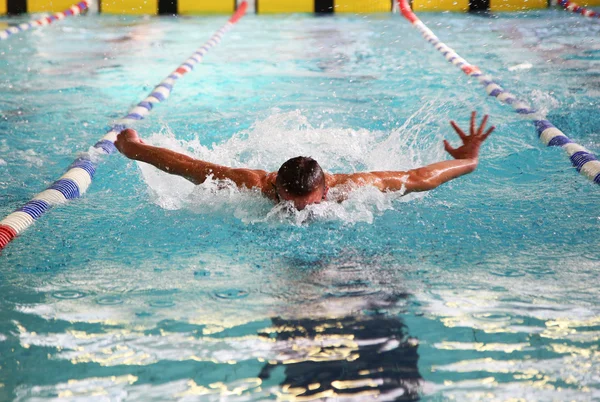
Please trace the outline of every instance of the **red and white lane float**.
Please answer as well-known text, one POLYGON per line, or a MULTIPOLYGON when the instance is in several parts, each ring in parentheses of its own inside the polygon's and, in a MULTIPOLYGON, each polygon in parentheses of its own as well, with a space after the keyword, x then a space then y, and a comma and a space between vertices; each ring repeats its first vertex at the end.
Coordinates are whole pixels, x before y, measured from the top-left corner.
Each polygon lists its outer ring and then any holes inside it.
POLYGON ((496 83, 491 76, 483 74, 479 68, 469 63, 439 39, 412 11, 407 0, 397 0, 402 14, 414 27, 421 32, 424 38, 436 48, 448 61, 456 66, 469 76, 477 79, 484 87, 488 95, 495 97, 502 102, 513 107, 515 112, 533 121, 540 140, 547 146, 560 146, 567 152, 572 164, 579 173, 596 183, 600 185, 600 162, 594 154, 582 146, 575 143, 561 131, 557 128, 540 112, 533 109, 526 103, 522 101, 496 83))
POLYGON ((600 18, 600 13, 595 11, 584 8, 573 2, 566 0, 559 0, 558 3, 567 10, 576 13, 580 14, 586 17, 595 18, 600 18))
POLYGON ((41 18, 40 19, 24 23, 6 29, 0 32, 0 40, 4 40, 17 33, 31 29, 48 25, 56 21, 64 19, 70 16, 75 16, 80 14, 89 7, 89 0, 85 0, 76 4, 64 11, 55 13, 49 16, 41 18))
POLYGON ((233 27, 245 13, 247 8, 247 2, 242 2, 235 13, 224 26, 214 33, 210 39, 165 79, 153 89, 149 96, 144 99, 123 118, 117 121, 103 138, 73 162, 64 175, 22 207, 9 215, 0 222, 0 250, 34 223, 37 219, 54 206, 64 203, 71 199, 77 198, 84 194, 91 183, 95 173, 98 155, 116 153, 114 142, 118 134, 134 122, 145 118, 155 105, 167 99, 175 84, 180 78, 192 70, 195 64, 200 63, 207 52, 221 41, 223 35, 233 27))

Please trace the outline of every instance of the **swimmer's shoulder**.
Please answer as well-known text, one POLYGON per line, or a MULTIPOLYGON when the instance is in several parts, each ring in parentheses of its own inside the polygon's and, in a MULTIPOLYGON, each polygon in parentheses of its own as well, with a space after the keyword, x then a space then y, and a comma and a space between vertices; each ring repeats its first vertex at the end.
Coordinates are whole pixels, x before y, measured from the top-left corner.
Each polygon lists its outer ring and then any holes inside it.
POLYGON ((325 173, 325 180, 327 188, 327 194, 325 198, 326 200, 340 203, 346 200, 351 189, 347 184, 346 174, 333 174, 325 173))
POLYGON ((267 173, 261 181, 260 189, 263 195, 276 202, 278 202, 279 198, 277 194, 276 187, 277 172, 271 172, 267 173))

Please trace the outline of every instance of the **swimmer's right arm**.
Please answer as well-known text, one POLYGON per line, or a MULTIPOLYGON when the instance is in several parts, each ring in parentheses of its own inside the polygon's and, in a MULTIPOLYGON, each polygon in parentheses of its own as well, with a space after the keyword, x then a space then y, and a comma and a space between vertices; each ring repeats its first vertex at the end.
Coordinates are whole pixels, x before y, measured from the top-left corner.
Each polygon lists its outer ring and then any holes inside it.
POLYGON ((256 187, 262 189, 267 187, 267 171, 239 168, 232 168, 196 159, 165 148, 156 147, 144 143, 139 137, 136 131, 132 129, 126 129, 119 134, 114 144, 119 151, 128 158, 150 164, 165 172, 183 177, 195 184, 201 184, 209 177, 219 180, 231 180, 239 187, 251 188, 256 187))

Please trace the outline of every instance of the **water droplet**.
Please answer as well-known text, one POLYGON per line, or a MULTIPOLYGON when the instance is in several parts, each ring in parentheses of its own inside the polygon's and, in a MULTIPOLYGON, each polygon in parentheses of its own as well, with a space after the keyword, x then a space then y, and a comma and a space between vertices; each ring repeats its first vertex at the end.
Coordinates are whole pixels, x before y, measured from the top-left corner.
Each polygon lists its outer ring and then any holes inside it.
POLYGON ((600 259, 600 255, 596 254, 598 253, 586 252, 588 253, 583 253, 582 256, 587 259, 594 261, 599 261, 600 259))
POLYGON ((207 277, 211 275, 210 271, 202 269, 194 271, 194 277, 197 278, 207 277))
POLYGON ((148 317, 152 316, 152 313, 148 312, 141 311, 143 312, 137 312, 134 314, 138 317, 148 317))
POLYGON ((495 314, 491 313, 477 313, 472 315, 475 318, 483 321, 494 322, 506 322, 510 321, 511 317, 509 315, 500 313, 495 314))
POLYGON ((97 304, 102 305, 118 305, 123 303, 123 301, 120 297, 116 296, 112 296, 108 295, 110 296, 105 296, 99 297, 96 301, 97 304))
POLYGON ((166 308, 174 306, 176 304, 172 301, 168 300, 157 300, 149 303, 149 304, 151 307, 160 308, 166 308))
POLYGON ((250 293, 242 289, 227 289, 225 290, 215 292, 215 296, 222 299, 239 299, 247 297, 250 293))
POLYGON ((59 299, 77 299, 85 297, 86 295, 85 293, 74 290, 62 290, 64 291, 59 291, 52 293, 52 297, 59 299))
POLYGON ((525 276, 525 273, 519 270, 513 269, 508 269, 504 271, 492 271, 489 273, 496 276, 509 277, 520 277, 525 276))
POLYGON ((345 290, 341 289, 338 291, 332 291, 328 292, 324 295, 325 297, 338 298, 353 297, 366 296, 374 294, 379 292, 376 290, 359 289, 353 290, 354 289, 345 290))
POLYGON ((554 275, 555 271, 549 268, 539 267, 531 267, 525 270, 525 272, 537 276, 554 275))

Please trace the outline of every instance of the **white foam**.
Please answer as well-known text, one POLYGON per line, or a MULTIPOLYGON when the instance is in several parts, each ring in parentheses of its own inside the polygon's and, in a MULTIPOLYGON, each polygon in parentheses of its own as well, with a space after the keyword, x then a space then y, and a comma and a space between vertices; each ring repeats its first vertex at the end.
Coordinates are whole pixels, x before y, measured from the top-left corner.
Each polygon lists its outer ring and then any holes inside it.
POLYGON ((33 150, 29 149, 24 151, 14 151, 13 154, 14 157, 23 161, 26 162, 29 167, 42 167, 44 164, 44 159, 33 150))
POLYGON ((549 111, 554 110, 561 107, 561 103, 553 96, 551 92, 542 91, 538 89, 533 89, 528 97, 535 106, 538 111, 544 115, 546 115, 549 111))
POLYGON ((509 67, 508 66, 508 71, 514 72, 515 71, 524 70, 528 70, 532 68, 534 66, 530 63, 527 62, 523 63, 509 67))
MULTIPOLYGON (((269 117, 258 121, 251 127, 234 135, 224 142, 207 147, 198 140, 186 141, 177 140, 168 128, 146 139, 154 145, 168 148, 211 162, 234 167, 246 167, 276 171, 284 161, 297 155, 310 156, 316 159, 327 173, 340 173, 379 170, 406 170, 444 159, 439 130, 432 129, 432 121, 440 119, 429 112, 440 108, 427 103, 405 122, 403 126, 388 132, 372 131, 361 128, 334 128, 314 127, 299 110, 285 113, 275 110, 269 117)), ((302 223, 310 219, 339 220, 346 222, 371 222, 375 215, 392 208, 401 194, 384 194, 373 188, 363 188, 351 193, 343 203, 329 202, 310 206, 303 211, 294 211, 284 204, 275 206, 254 190, 240 191, 230 184, 212 181, 196 186, 184 179, 161 172, 145 163, 139 165, 154 202, 165 209, 191 209, 200 213, 219 212, 232 214, 245 222, 252 223, 262 221, 302 223)), ((402 200, 408 200, 424 196, 420 193, 407 196, 402 200)))

